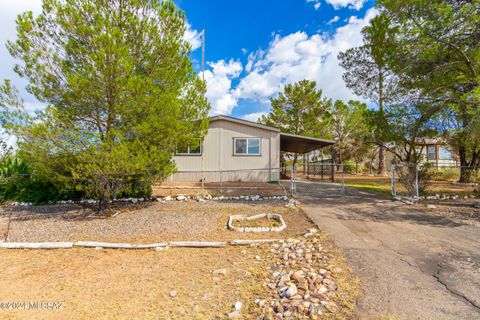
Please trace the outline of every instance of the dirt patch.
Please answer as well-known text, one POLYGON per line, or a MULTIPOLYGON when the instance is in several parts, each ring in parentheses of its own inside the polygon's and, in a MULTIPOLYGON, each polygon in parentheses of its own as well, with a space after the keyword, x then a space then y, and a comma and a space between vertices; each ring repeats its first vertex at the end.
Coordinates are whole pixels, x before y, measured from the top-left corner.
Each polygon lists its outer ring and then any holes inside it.
POLYGON ((188 195, 202 195, 209 194, 215 196, 221 195, 226 196, 254 195, 267 196, 277 196, 286 194, 285 190, 282 185, 277 183, 257 182, 205 182, 203 191, 201 182, 165 182, 153 187, 153 196, 165 196, 188 195))
POLYGON ((282 224, 280 222, 273 219, 265 218, 258 218, 260 219, 250 220, 233 220, 232 224, 236 227, 265 227, 269 228, 274 227, 278 227, 282 224))
MULTIPOLYGON (((241 253, 242 248, 202 249, 176 249, 159 252, 153 250, 137 251, 83 249, 32 251, 28 250, 2 251, 0 287, 2 288, 2 302, 15 301, 64 301, 61 310, 22 310, 14 311, 0 310, 0 319, 94 319, 100 317, 106 319, 224 319, 226 313, 230 312, 235 301, 240 300, 248 307, 249 297, 264 290, 252 274, 256 267, 249 255, 241 253), (212 271, 221 268, 227 269, 227 274, 215 280, 212 271), (172 290, 176 291, 176 297, 169 296, 172 290)), ((252 254, 257 254, 263 249, 251 248, 252 254)))

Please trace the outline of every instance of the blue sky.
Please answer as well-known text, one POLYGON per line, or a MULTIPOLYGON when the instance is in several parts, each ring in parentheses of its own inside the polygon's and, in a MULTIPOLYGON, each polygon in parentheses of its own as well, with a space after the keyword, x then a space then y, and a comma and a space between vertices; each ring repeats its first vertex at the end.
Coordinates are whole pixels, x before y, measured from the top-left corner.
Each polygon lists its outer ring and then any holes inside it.
MULTIPOLYGON (((376 13, 373 0, 291 0, 271 1, 249 0, 237 1, 213 0, 209 1, 187 0, 175 0, 176 4, 187 14, 188 28, 185 37, 192 45, 192 59, 196 68, 200 71, 201 52, 200 47, 200 33, 202 28, 206 27, 206 63, 207 96, 212 106, 211 114, 225 114, 255 120, 270 109, 269 98, 275 97, 285 84, 303 79, 315 80, 327 98, 348 100, 356 97, 345 86, 341 77, 342 71, 336 58, 339 52, 361 44, 361 30, 376 13)), ((3 45, 7 39, 15 39, 15 26, 14 21, 17 14, 26 10, 40 11, 41 0, 0 1, 0 58, 2 62, 0 70, 0 79, 9 78, 21 89, 27 84, 17 77, 11 70, 14 64, 3 45)), ((24 95, 28 107, 32 109, 42 107, 34 98, 24 95)))

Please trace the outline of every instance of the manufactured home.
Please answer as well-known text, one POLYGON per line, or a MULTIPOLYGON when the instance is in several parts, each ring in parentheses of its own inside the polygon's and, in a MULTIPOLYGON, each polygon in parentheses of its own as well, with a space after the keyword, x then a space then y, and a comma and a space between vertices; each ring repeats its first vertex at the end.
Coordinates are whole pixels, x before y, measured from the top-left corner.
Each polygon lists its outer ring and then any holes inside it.
POLYGON ((174 157, 178 172, 169 177, 166 181, 184 181, 197 182, 202 180, 209 181, 276 181, 280 179, 281 153, 293 153, 304 154, 333 145, 335 141, 283 133, 277 128, 241 119, 219 115, 210 118, 208 132, 202 143, 179 150, 174 157))

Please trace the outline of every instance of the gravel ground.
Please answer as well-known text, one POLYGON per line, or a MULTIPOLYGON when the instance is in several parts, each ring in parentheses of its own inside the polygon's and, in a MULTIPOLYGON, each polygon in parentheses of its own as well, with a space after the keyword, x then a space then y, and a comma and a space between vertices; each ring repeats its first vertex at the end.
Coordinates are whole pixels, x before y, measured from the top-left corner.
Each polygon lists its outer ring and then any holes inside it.
POLYGON ((113 209, 121 213, 112 218, 88 217, 93 211, 89 208, 74 204, 70 205, 55 205, 28 207, 3 207, 0 216, 0 234, 4 234, 7 228, 9 216, 12 215, 7 240, 21 242, 32 241, 103 241, 140 243, 168 241, 220 241, 247 238, 286 238, 296 236, 312 225, 300 209, 285 208, 285 201, 242 202, 210 201, 202 203, 194 201, 183 202, 173 201, 165 203, 152 202, 135 205, 131 204, 117 204, 113 209), (254 215, 261 213, 281 213, 287 225, 287 229, 279 233, 239 233, 225 229, 227 221, 229 215, 238 214, 254 215))
POLYGON ((461 199, 457 200, 432 201, 422 202, 423 205, 427 207, 427 210, 435 214, 438 214, 461 223, 472 225, 480 226, 480 199, 461 199), (432 205, 435 207, 428 208, 427 205, 432 205))

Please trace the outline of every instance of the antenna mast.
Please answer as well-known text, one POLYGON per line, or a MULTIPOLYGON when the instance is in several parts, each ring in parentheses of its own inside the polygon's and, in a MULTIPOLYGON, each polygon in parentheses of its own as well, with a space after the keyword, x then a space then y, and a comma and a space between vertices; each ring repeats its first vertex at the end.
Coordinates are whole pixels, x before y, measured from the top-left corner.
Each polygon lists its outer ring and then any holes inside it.
MULTIPOLYGON (((206 80, 205 79, 204 75, 205 53, 205 28, 203 28, 202 31, 202 66, 201 64, 202 72, 202 81, 206 80)), ((204 138, 206 137, 202 137, 201 148, 202 164, 202 168, 201 187, 203 193, 204 191, 204 182, 205 178, 204 173, 204 138)))

